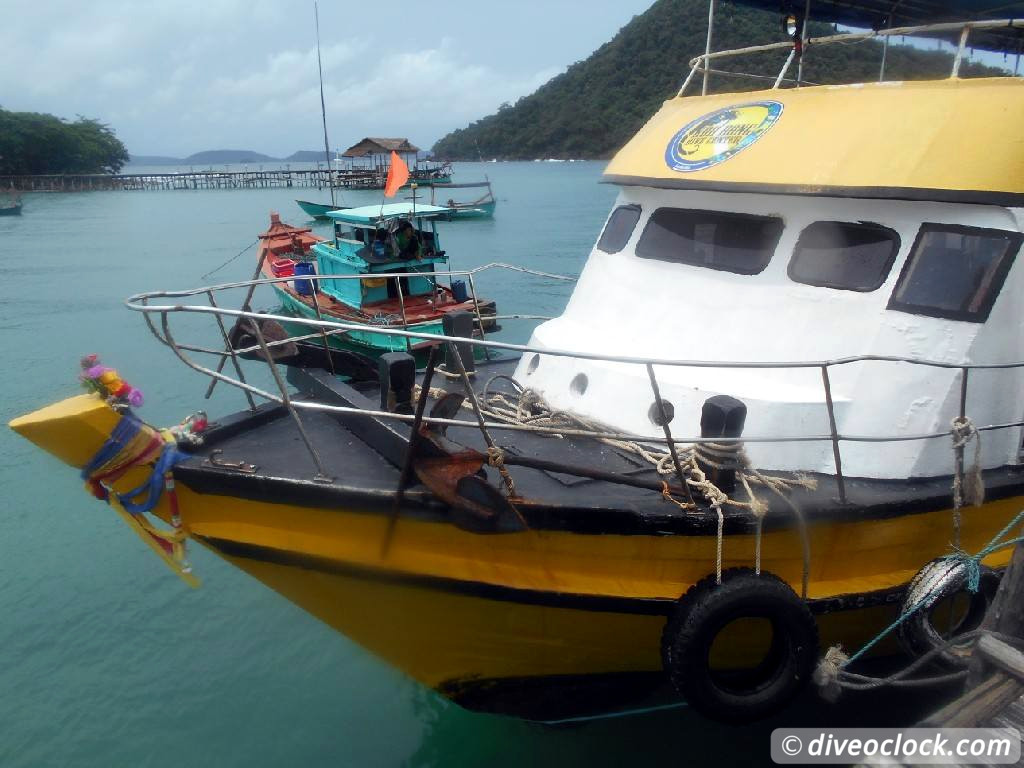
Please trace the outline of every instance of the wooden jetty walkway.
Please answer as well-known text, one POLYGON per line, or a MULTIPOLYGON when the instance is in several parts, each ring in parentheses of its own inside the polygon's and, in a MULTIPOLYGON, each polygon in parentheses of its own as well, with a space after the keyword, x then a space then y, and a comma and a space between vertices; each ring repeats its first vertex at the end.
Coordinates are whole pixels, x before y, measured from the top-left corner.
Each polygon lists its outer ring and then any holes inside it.
MULTIPOLYGON (((384 189, 387 171, 385 166, 364 169, 329 170, 325 169, 281 169, 267 170, 217 171, 213 169, 171 173, 103 174, 0 175, 0 190, 11 189, 24 192, 63 192, 125 190, 155 191, 160 190, 258 189, 273 188, 328 188, 333 180, 334 188, 349 189, 384 189)), ((449 167, 414 169, 411 180, 424 184, 449 180, 444 175, 449 167)))
MULTIPOLYGON (((213 169, 173 173, 120 174, 94 174, 12 175, 0 176, 0 189, 13 189, 25 192, 64 192, 118 190, 173 190, 246 189, 303 187, 327 188, 330 183, 331 173, 328 169, 217 171, 213 169)), ((334 181, 336 187, 351 187, 370 182, 369 174, 340 174, 334 171, 334 181)))

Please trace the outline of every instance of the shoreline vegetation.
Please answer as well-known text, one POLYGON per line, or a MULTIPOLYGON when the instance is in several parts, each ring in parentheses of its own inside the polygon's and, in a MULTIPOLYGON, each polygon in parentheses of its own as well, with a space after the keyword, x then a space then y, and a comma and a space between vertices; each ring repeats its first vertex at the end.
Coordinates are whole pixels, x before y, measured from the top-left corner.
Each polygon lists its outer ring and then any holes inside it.
POLYGON ((50 114, 27 112, 16 112, 0 109, 0 175, 89 174, 117 174, 129 159, 129 153, 110 127, 96 120, 79 116, 73 123, 50 114))
MULTIPOLYGON (((446 160, 606 159, 627 142, 666 99, 674 96, 689 70, 689 60, 704 52, 707 27, 707 0, 659 0, 644 13, 633 18, 614 38, 531 94, 439 139, 432 148, 436 158, 446 160)), ((873 40, 850 46, 830 46, 808 50, 804 63, 804 79, 809 85, 876 81, 882 56, 882 44, 873 40)), ((713 49, 728 50, 783 39, 777 14, 724 3, 715 19, 713 49)), ((888 47, 885 77, 892 80, 932 79, 949 76, 952 54, 897 43, 888 47)), ((724 61, 715 67, 767 77, 769 86, 783 64, 785 52, 770 52, 724 61)), ((750 91, 767 87, 765 80, 715 74, 711 77, 711 93, 750 91)), ((964 61, 959 77, 1006 75, 999 69, 964 61)), ((835 33, 831 24, 809 23, 808 34, 813 37, 835 33)))

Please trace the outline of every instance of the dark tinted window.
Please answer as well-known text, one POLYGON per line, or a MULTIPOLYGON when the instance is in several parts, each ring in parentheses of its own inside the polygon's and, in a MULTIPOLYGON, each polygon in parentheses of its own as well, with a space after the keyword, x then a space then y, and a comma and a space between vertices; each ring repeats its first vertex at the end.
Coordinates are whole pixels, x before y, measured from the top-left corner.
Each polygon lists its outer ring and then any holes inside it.
POLYGON ((858 291, 873 291, 885 281, 900 245, 900 239, 895 231, 878 225, 865 223, 815 222, 801 232, 788 268, 789 276, 795 281, 812 285, 858 291))
POLYGON ((1000 230, 926 224, 921 229, 889 304, 889 308, 925 315, 980 322, 986 319, 1021 243, 1021 234, 1000 230))
POLYGON ((743 274, 755 274, 761 272, 769 262, 782 232, 783 222, 779 218, 713 211, 660 208, 652 214, 637 244, 636 254, 642 258, 682 263, 743 274))
POLYGON ((615 253, 621 251, 628 241, 640 216, 641 210, 640 206, 633 205, 619 207, 612 213, 600 238, 597 245, 598 249, 608 253, 615 253))

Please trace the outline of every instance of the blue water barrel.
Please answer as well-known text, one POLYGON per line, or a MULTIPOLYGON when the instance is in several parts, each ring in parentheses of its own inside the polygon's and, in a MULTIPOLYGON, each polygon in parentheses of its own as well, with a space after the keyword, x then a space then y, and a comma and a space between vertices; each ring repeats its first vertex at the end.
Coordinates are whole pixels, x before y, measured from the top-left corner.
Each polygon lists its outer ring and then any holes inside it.
POLYGON ((453 280, 451 286, 453 297, 456 302, 465 302, 468 298, 468 294, 465 281, 461 280, 453 280))
MULTIPOLYGON (((304 275, 315 275, 315 263, 302 261, 295 264, 293 273, 295 276, 304 275)), ((301 295, 312 295, 314 291, 313 281, 307 280, 298 280, 294 281, 295 291, 301 295)))

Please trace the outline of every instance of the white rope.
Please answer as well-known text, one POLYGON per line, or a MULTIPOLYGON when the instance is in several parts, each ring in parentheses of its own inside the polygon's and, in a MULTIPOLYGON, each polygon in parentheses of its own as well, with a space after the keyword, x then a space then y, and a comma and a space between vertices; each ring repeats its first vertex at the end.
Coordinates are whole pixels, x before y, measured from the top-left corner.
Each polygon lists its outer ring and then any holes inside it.
MULTIPOLYGON (((449 379, 461 379, 461 373, 449 371, 443 362, 435 367, 435 373, 449 379)), ((432 397, 436 391, 442 397, 447 391, 438 388, 432 388, 430 393, 432 397)), ((472 378, 476 376, 476 370, 466 372, 468 377, 472 378)))
MULTIPOLYGON (((685 473, 691 475, 687 484, 706 494, 709 502, 751 509, 758 516, 762 516, 768 509, 752 492, 748 491, 749 501, 745 502, 730 498, 714 485, 700 468, 698 462, 716 469, 736 470, 741 482, 762 484, 778 492, 794 487, 815 488, 817 483, 814 479, 801 475, 791 479, 768 477, 751 469, 749 460, 739 443, 698 443, 679 456, 685 473)), ((552 409, 537 392, 524 387, 509 376, 499 375, 489 380, 484 388, 482 407, 485 413, 496 420, 508 423, 549 427, 583 428, 598 432, 612 431, 608 426, 572 413, 552 409), (490 393, 490 386, 497 379, 506 379, 518 393, 514 401, 504 392, 490 393)), ((669 476, 675 474, 675 465, 670 452, 653 449, 634 441, 598 437, 600 441, 643 459, 652 465, 660 475, 669 476)))
POLYGON ((979 506, 984 502, 985 490, 980 461, 981 436, 971 418, 958 416, 951 421, 951 431, 955 461, 955 468, 953 480, 953 544, 955 548, 960 548, 962 517, 961 510, 965 503, 972 506, 979 506), (975 440, 973 461, 970 468, 965 471, 962 460, 966 447, 973 440, 975 440))
POLYGON ((848 656, 842 649, 841 645, 834 645, 829 648, 820 662, 813 675, 813 680, 820 690, 821 697, 833 704, 839 697, 842 690, 840 675, 842 668, 848 660, 848 656))
POLYGON ((965 448, 973 440, 975 441, 973 458, 971 466, 967 471, 964 477, 955 476, 954 481, 955 486, 954 490, 955 496, 960 498, 961 503, 965 502, 972 506, 979 506, 984 502, 985 488, 980 464, 981 442, 981 434, 971 419, 967 417, 962 418, 958 417, 952 421, 952 434, 954 451, 965 448))

